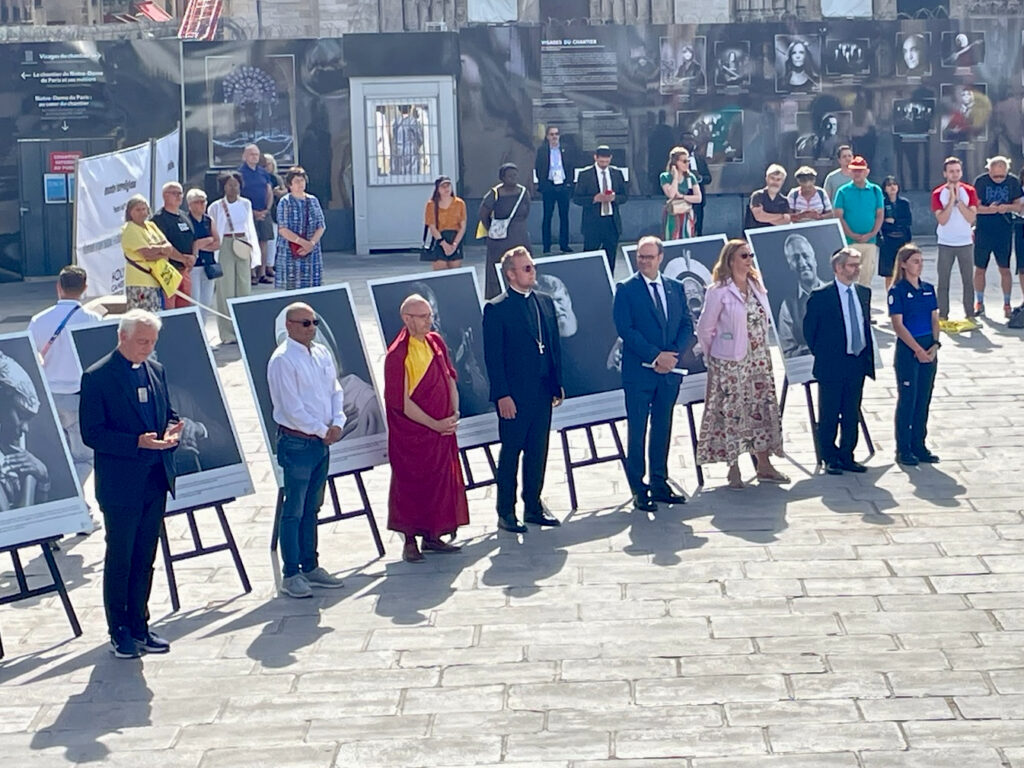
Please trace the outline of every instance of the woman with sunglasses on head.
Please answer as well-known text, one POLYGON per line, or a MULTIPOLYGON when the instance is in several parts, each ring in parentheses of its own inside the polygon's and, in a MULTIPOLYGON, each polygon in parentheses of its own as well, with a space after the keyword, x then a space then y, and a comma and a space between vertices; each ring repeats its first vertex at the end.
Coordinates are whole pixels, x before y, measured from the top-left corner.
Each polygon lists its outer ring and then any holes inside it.
POLYGON ((788 483, 790 479, 772 466, 770 456, 782 456, 781 416, 775 390, 773 370, 768 345, 770 307, 760 277, 752 262, 752 252, 746 240, 732 239, 724 246, 712 271, 712 284, 708 286, 704 307, 697 325, 697 337, 707 365, 707 390, 697 452, 697 464, 725 461, 729 467, 728 484, 731 489, 744 488, 737 462, 740 454, 753 453, 757 460, 757 480, 769 483, 788 483))
POLYGON ((667 200, 663 217, 664 240, 687 239, 695 236, 695 206, 699 205, 703 199, 700 184, 700 178, 690 169, 691 155, 688 149, 679 145, 671 150, 666 169, 658 178, 667 200))
POLYGON ((431 239, 421 256, 421 260, 432 262, 432 270, 454 269, 462 266, 463 253, 462 244, 467 226, 467 211, 465 201, 454 193, 451 177, 441 175, 435 180, 433 194, 426 204, 424 216, 424 225, 431 239))

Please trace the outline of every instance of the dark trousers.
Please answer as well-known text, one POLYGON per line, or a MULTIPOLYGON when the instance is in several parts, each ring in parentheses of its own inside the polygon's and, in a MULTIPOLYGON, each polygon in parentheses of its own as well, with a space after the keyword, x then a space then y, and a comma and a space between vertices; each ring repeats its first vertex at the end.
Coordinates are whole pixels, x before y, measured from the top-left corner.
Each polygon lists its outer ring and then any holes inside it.
POLYGON ((610 271, 613 275, 618 245, 618 230, 613 216, 595 217, 591 224, 584 232, 584 250, 589 251, 600 249, 605 251, 610 271))
POLYGON ((646 496, 652 488, 661 489, 667 487, 668 470, 667 463, 674 407, 680 385, 679 376, 659 376, 651 385, 628 384, 624 386, 628 433, 627 444, 626 475, 631 491, 642 498, 646 496), (645 466, 649 460, 650 484, 644 485, 645 466), (648 419, 651 425, 645 461, 645 440, 648 430, 648 419))
POLYGON ((151 591, 154 561, 166 505, 167 483, 163 463, 155 463, 148 468, 149 474, 143 495, 135 504, 122 506, 103 505, 106 548, 104 563, 103 586, 104 605, 109 631, 112 637, 120 627, 126 627, 133 637, 142 638, 148 631, 148 601, 151 591))
MULTIPOLYGON (((896 434, 897 452, 901 454, 920 454, 926 452, 925 441, 927 434, 927 422, 935 377, 937 370, 937 362, 923 364, 918 361, 910 348, 903 341, 897 340, 895 357, 895 367, 898 395, 896 410, 896 434)), ((915 338, 923 348, 928 349, 934 344, 934 338, 930 335, 915 338)))
POLYGON ((702 236, 703 232, 704 212, 705 207, 703 203, 693 206, 694 220, 694 226, 695 236, 698 237, 702 236))
POLYGON ((523 462, 523 483, 522 498, 526 515, 542 511, 540 497, 545 473, 551 417, 551 397, 539 391, 535 398, 515 399, 517 411, 514 419, 499 418, 499 438, 501 444, 497 469, 497 514, 502 517, 514 517, 520 454, 523 462))
POLYGON ((542 192, 543 205, 542 234, 543 252, 550 252, 552 243, 551 228, 554 209, 557 203, 559 219, 559 247, 563 252, 569 249, 569 206, 571 191, 569 184, 564 183, 560 185, 545 186, 542 192))
POLYGON ((283 565, 283 576, 287 578, 296 575, 301 570, 308 573, 318 567, 318 546, 317 517, 323 502, 329 463, 329 449, 321 440, 279 433, 277 447, 277 460, 283 470, 284 488, 279 530, 280 549, 283 565))
POLYGON ((818 400, 819 414, 818 435, 822 461, 828 463, 832 461, 849 462, 853 460, 853 452, 858 440, 859 419, 864 379, 863 372, 839 380, 824 382, 819 381, 818 400), (837 450, 836 443, 837 432, 840 432, 840 442, 837 450))

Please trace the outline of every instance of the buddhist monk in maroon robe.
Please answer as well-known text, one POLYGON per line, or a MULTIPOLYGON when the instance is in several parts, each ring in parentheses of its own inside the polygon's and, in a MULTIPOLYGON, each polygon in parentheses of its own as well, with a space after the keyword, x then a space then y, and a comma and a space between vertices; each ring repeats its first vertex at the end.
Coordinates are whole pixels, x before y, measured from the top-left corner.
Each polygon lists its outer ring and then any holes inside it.
POLYGON ((430 304, 421 296, 415 293, 404 301, 400 310, 405 327, 389 347, 385 361, 385 400, 389 433, 388 442, 392 474, 389 499, 388 528, 403 534, 406 539, 402 557, 408 562, 421 562, 423 557, 415 537, 422 536, 422 550, 438 552, 456 552, 460 548, 440 540, 442 535, 455 533, 457 528, 469 522, 467 501, 455 432, 459 418, 456 376, 443 338, 431 329, 432 317, 430 304))

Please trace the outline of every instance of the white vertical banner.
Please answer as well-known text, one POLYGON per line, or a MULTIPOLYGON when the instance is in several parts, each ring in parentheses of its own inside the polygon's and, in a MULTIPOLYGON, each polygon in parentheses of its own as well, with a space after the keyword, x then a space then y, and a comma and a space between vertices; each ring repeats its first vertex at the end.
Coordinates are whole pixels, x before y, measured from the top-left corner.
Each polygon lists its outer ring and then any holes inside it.
POLYGON ((76 162, 74 223, 75 243, 75 262, 88 272, 88 297, 123 293, 125 261, 120 242, 120 232, 125 220, 126 203, 132 195, 141 194, 152 200, 152 141, 140 145, 110 153, 80 159, 76 162))
POLYGON ((153 166, 152 193, 150 200, 152 210, 156 211, 162 204, 161 191, 164 184, 171 181, 181 181, 180 166, 180 126, 169 134, 153 140, 153 166))

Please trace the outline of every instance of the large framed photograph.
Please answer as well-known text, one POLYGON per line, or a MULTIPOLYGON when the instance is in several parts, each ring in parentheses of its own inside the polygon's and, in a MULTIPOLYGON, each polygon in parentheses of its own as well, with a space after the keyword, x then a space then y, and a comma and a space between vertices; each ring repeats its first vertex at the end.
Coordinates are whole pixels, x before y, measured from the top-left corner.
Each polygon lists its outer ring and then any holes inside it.
POLYGON ((660 93, 665 94, 707 94, 707 69, 706 62, 707 44, 705 36, 695 36, 691 39, 668 37, 660 37, 660 93))
POLYGON ((76 533, 90 527, 89 514, 49 389, 46 384, 31 337, 26 331, 0 335, 0 548, 76 533))
POLYGON ((374 279, 367 282, 385 349, 389 347, 403 326, 399 311, 401 303, 411 294, 420 294, 430 303, 433 314, 433 328, 444 339, 457 374, 461 416, 457 434, 459 445, 464 448, 498 441, 497 418, 494 406, 491 402, 483 349, 482 312, 475 271, 471 266, 457 269, 423 273, 395 278, 374 279))
POLYGON ((700 112, 694 111, 677 111, 676 122, 683 136, 692 138, 695 148, 692 154, 703 156, 706 162, 711 165, 730 163, 742 163, 744 150, 744 114, 743 109, 724 109, 700 112))
POLYGON ((935 122, 936 98, 907 98, 905 99, 894 99, 892 110, 892 130, 894 134, 906 138, 925 138, 930 134, 935 132, 935 122))
POLYGON ((286 309, 291 303, 304 302, 312 308, 319 322, 314 340, 328 348, 333 355, 343 393, 346 422, 341 439, 330 446, 329 472, 332 476, 367 469, 387 462, 387 442, 386 425, 380 399, 374 382, 349 285, 344 283, 292 292, 278 292, 230 299, 229 306, 236 328, 242 357, 277 481, 282 484, 282 472, 276 461, 276 427, 267 379, 267 365, 274 350, 288 338, 285 320, 286 309))
MULTIPOLYGON (((703 309, 706 291, 712 280, 712 270, 727 239, 726 234, 717 234, 690 239, 665 241, 661 270, 664 275, 680 281, 683 285, 686 302, 691 314, 695 328, 703 309)), ((683 404, 703 402, 706 390, 706 364, 702 350, 696 346, 679 359, 679 366, 689 372, 682 380, 677 402, 683 404)), ((636 243, 622 247, 625 257, 632 270, 636 271, 636 243)))
POLYGON ((767 289, 776 333, 789 383, 796 384, 812 381, 813 358, 802 332, 807 301, 812 291, 825 285, 834 276, 830 261, 833 253, 846 244, 839 220, 829 220, 745 230, 745 235, 755 255, 755 262, 767 289))
POLYGON ((794 144, 794 157, 799 160, 824 161, 832 162, 836 156, 839 146, 849 144, 852 125, 852 111, 827 111, 818 118, 811 112, 798 112, 796 115, 798 134, 794 144))
POLYGON ((868 38, 850 37, 826 39, 824 62, 824 70, 827 75, 845 78, 858 77, 864 77, 871 74, 872 53, 871 42, 868 38))
MULTIPOLYGON (((163 324, 152 358, 164 367, 170 403, 184 423, 181 440, 173 455, 177 475, 175 497, 168 496, 167 507, 169 511, 209 505, 253 493, 253 485, 210 350, 202 332, 198 310, 193 307, 160 313, 163 324)), ((111 352, 118 345, 117 320, 73 329, 72 336, 78 356, 84 370, 111 352)))
POLYGON ((932 72, 931 53, 931 32, 911 32, 909 33, 897 33, 895 45, 896 49, 895 60, 897 76, 918 79, 929 76, 932 72))
POLYGON ((972 141, 988 141, 988 121, 992 110, 987 95, 987 85, 982 83, 973 84, 943 84, 939 87, 943 113, 940 119, 940 141, 956 143, 966 143, 972 141))
POLYGON ((977 32, 943 32, 941 38, 942 66, 966 70, 985 62, 985 33, 981 31, 977 32))
POLYGON ((821 60, 821 40, 818 36, 781 34, 775 36, 775 89, 777 93, 797 94, 819 92, 822 84, 820 60, 821 60))
POLYGON ((715 66, 714 81, 717 88, 732 91, 748 88, 751 82, 750 40, 728 41, 715 41, 715 66))
MULTIPOLYGON (((559 429, 625 417, 624 397, 621 387, 621 345, 615 328, 612 306, 615 292, 604 251, 591 251, 578 254, 536 258, 537 278, 535 290, 550 297, 554 303, 561 347, 563 384, 566 400, 552 412, 552 428, 559 429)), ((506 286, 499 265, 494 265, 504 290, 506 286)))

